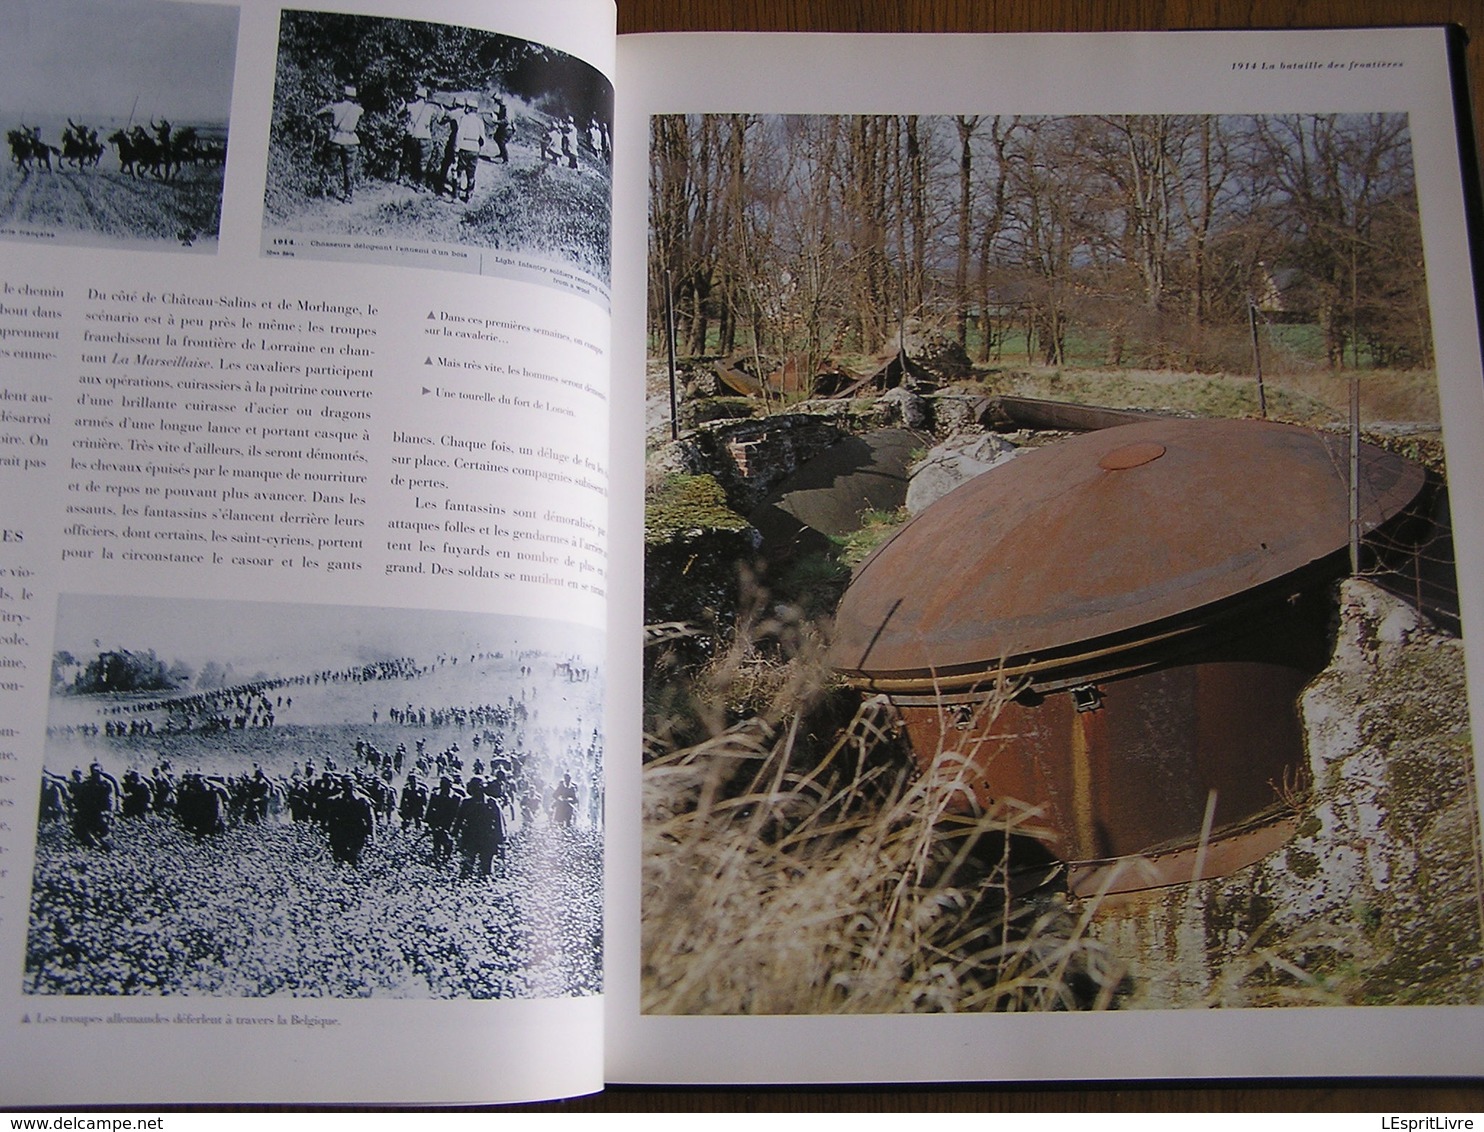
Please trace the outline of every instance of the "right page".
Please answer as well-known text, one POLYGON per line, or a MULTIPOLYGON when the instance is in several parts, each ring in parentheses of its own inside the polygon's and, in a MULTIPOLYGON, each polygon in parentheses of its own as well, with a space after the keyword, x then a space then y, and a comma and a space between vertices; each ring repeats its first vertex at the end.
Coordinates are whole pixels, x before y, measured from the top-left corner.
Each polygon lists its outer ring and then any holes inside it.
POLYGON ((654 35, 621 38, 615 213, 616 440, 615 591, 645 654, 612 699, 610 736, 630 736, 609 782, 608 1080, 767 1083, 1479 1074, 1484 935, 1475 729, 1484 513, 1467 485, 1484 472, 1484 395, 1465 190, 1477 182, 1471 148, 1462 159, 1446 30, 1014 36, 654 35))

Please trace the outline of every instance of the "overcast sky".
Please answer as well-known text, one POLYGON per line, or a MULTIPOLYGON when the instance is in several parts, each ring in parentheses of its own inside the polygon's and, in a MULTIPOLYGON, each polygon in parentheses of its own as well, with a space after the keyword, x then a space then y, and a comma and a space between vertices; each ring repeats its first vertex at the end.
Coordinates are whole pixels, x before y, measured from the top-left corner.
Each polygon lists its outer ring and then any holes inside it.
POLYGON ((0 112, 10 117, 70 116, 76 119, 135 116, 136 121, 161 116, 182 121, 225 121, 229 116, 239 13, 237 6, 160 0, 4 0, 0 5, 0 112))

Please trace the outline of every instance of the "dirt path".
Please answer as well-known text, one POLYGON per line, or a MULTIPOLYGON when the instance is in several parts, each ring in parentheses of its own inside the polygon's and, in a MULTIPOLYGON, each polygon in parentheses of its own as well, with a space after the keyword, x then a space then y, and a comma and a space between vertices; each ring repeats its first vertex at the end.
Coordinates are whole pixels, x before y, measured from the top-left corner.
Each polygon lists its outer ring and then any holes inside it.
MULTIPOLYGON (((330 195, 300 195, 306 186, 276 198, 270 181, 269 198, 280 202, 281 214, 270 213, 266 227, 275 234, 301 233, 416 241, 428 244, 508 250, 564 261, 604 279, 609 274, 611 185, 609 169, 584 150, 578 168, 541 161, 536 150, 514 145, 508 163, 481 159, 477 166, 474 189, 468 203, 410 185, 363 175, 350 202, 343 202, 330 195)), ((321 183, 326 194, 339 188, 339 171, 326 168, 309 171, 301 179, 311 191, 321 183)))
POLYGON ((89 234, 108 240, 142 239, 187 242, 218 234, 223 171, 215 167, 188 167, 170 182, 103 169, 86 170, 20 171, 11 166, 0 172, 0 225, 46 229, 54 232, 89 234))
MULTIPOLYGON (((420 221, 442 216, 457 220, 468 214, 477 212, 514 180, 535 175, 542 164, 533 152, 513 149, 508 164, 481 158, 477 164, 474 189, 468 202, 426 189, 419 189, 402 181, 387 181, 362 174, 355 187, 352 201, 344 202, 331 195, 307 200, 295 223, 305 230, 336 230, 352 232, 374 232, 385 226, 389 216, 420 221)), ((326 171, 326 194, 339 191, 338 171, 326 171)))

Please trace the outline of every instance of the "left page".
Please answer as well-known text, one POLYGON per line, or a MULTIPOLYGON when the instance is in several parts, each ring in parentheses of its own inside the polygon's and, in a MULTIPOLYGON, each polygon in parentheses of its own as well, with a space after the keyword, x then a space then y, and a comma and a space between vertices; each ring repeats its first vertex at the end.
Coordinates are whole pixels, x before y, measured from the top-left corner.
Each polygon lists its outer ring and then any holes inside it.
POLYGON ((256 2, 21 0, 0 11, 0 114, 8 133, 0 221, 0 995, 0 1098, 10 1104, 266 1102, 487 1103, 592 1092, 602 1086, 602 791, 613 20, 612 3, 373 3, 328 11, 256 2))

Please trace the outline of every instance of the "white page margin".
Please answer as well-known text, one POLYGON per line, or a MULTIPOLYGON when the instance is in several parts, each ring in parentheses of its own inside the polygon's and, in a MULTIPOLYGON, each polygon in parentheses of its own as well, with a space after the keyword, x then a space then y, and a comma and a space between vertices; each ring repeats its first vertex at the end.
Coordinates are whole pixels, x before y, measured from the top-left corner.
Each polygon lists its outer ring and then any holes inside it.
MULTIPOLYGON (((1114 33, 988 36, 671 34, 621 37, 615 200, 615 471, 614 556, 615 644, 638 641, 642 589, 642 480, 644 311, 649 115, 662 112, 851 113, 1077 113, 1406 111, 1410 113, 1451 481, 1474 484, 1484 472, 1484 392, 1443 30, 1435 29, 1364 31, 1114 33), (1398 59, 1404 66, 1381 71, 1234 71, 1231 62, 1254 58, 1292 61, 1398 59)), ((611 722, 607 1062, 610 1082, 787 1083, 1438 1075, 1474 1076, 1484 1071, 1484 1007, 1148 1011, 1098 1015, 1038 1015, 686 1018, 639 1015, 639 843, 638 752, 623 745, 639 736, 640 670, 616 665, 611 722)), ((1484 509, 1458 491, 1452 498, 1459 579, 1484 578, 1484 509)), ((1476 753, 1484 688, 1478 642, 1484 615, 1479 586, 1461 583, 1476 753)))

